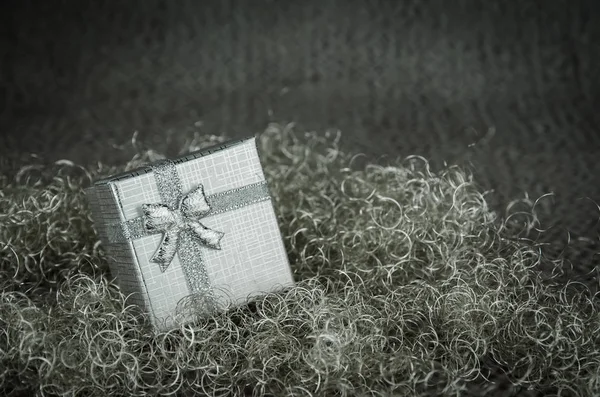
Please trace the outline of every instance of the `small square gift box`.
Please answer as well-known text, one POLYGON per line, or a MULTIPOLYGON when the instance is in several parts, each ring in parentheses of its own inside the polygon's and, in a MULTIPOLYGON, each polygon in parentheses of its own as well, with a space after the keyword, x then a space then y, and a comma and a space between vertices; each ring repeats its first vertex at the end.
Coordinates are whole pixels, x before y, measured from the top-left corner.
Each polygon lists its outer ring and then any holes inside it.
POLYGON ((293 279, 255 143, 253 137, 212 147, 172 160, 162 160, 134 170, 98 181, 86 190, 96 229, 110 259, 109 265, 112 275, 130 302, 137 304, 149 313, 154 327, 159 331, 166 330, 201 315, 246 301, 254 296, 293 286, 293 279))

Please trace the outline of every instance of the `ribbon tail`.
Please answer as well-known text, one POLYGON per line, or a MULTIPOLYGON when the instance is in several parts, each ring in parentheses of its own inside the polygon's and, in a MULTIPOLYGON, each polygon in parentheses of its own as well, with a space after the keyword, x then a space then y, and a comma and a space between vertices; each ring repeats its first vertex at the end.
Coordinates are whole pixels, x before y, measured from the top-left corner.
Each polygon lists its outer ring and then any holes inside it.
POLYGON ((165 272, 168 267, 176 254, 179 246, 179 230, 176 226, 167 230, 164 235, 162 240, 157 250, 153 256, 150 261, 159 264, 162 272, 165 272))
POLYGON ((144 228, 150 233, 159 231, 162 232, 168 230, 176 221, 173 212, 166 205, 160 204, 144 204, 142 207, 144 228))
POLYGON ((189 225, 193 233, 191 233, 196 240, 205 245, 211 248, 221 250, 220 241, 224 235, 224 233, 208 228, 199 222, 190 222, 189 225))

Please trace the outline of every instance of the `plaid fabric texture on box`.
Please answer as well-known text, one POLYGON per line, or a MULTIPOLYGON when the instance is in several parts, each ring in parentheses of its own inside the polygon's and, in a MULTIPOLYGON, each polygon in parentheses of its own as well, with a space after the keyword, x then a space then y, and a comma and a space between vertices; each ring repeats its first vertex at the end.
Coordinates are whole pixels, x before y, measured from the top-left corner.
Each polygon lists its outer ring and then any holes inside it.
MULTIPOLYGON (((180 321, 176 316, 180 302, 191 294, 179 253, 175 255, 165 270, 152 260, 163 239, 164 234, 160 233, 115 241, 110 235, 110 228, 141 218, 143 204, 159 204, 163 201, 155 173, 150 165, 141 169, 100 181, 88 190, 92 212, 99 235, 112 259, 110 263, 112 273, 124 293, 134 295, 132 299, 152 314, 154 326, 159 329, 168 329, 180 321)), ((201 248, 202 261, 218 307, 238 304, 254 296, 280 289, 293 284, 293 279, 273 208, 268 193, 259 201, 246 203, 238 208, 230 206, 215 214, 209 213, 197 220, 206 228, 223 233, 220 243, 220 249, 201 248)), ((173 162, 183 196, 203 185, 206 196, 219 198, 219 194, 229 192, 264 183, 265 179, 254 139, 250 138, 193 153, 173 162)))

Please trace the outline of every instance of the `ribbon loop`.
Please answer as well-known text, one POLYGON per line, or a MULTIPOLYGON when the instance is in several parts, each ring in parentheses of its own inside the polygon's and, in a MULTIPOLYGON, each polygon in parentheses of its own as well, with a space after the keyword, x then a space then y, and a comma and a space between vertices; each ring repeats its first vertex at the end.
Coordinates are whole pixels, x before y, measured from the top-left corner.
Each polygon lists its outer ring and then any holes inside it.
POLYGON ((144 204, 142 207, 142 211, 144 215, 144 227, 150 232, 164 232, 174 225, 175 225, 177 219, 174 212, 165 205, 161 204, 144 204))
POLYGON ((210 207, 207 201, 205 194, 203 185, 200 184, 197 188, 193 190, 184 197, 183 198, 180 206, 182 211, 186 216, 191 217, 201 217, 206 215, 210 211, 210 207))

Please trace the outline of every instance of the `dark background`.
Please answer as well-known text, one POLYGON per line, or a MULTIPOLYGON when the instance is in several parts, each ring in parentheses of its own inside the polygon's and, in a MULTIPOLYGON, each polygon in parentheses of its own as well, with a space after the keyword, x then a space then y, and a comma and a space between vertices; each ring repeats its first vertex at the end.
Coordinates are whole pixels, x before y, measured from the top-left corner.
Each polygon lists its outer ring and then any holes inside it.
POLYGON ((271 121, 296 122, 299 129, 341 129, 347 149, 365 153, 372 158, 422 154, 437 168, 445 163, 471 166, 482 189, 490 189, 489 203, 502 214, 508 202, 527 193, 533 199, 553 191, 554 197, 542 200, 538 208, 544 226, 556 225, 544 238, 560 250, 571 231, 571 245, 567 253, 578 276, 593 270, 598 245, 600 189, 600 107, 600 2, 593 0, 442 1, 344 0, 334 1, 117 1, 4 1, 0 19, 0 153, 4 169, 17 167, 19 161, 32 161, 28 154, 34 152, 49 161, 64 157, 85 165, 100 161, 116 164, 128 158, 112 146, 126 143, 137 130, 141 141, 170 155, 196 132, 236 137, 262 131, 271 121))

